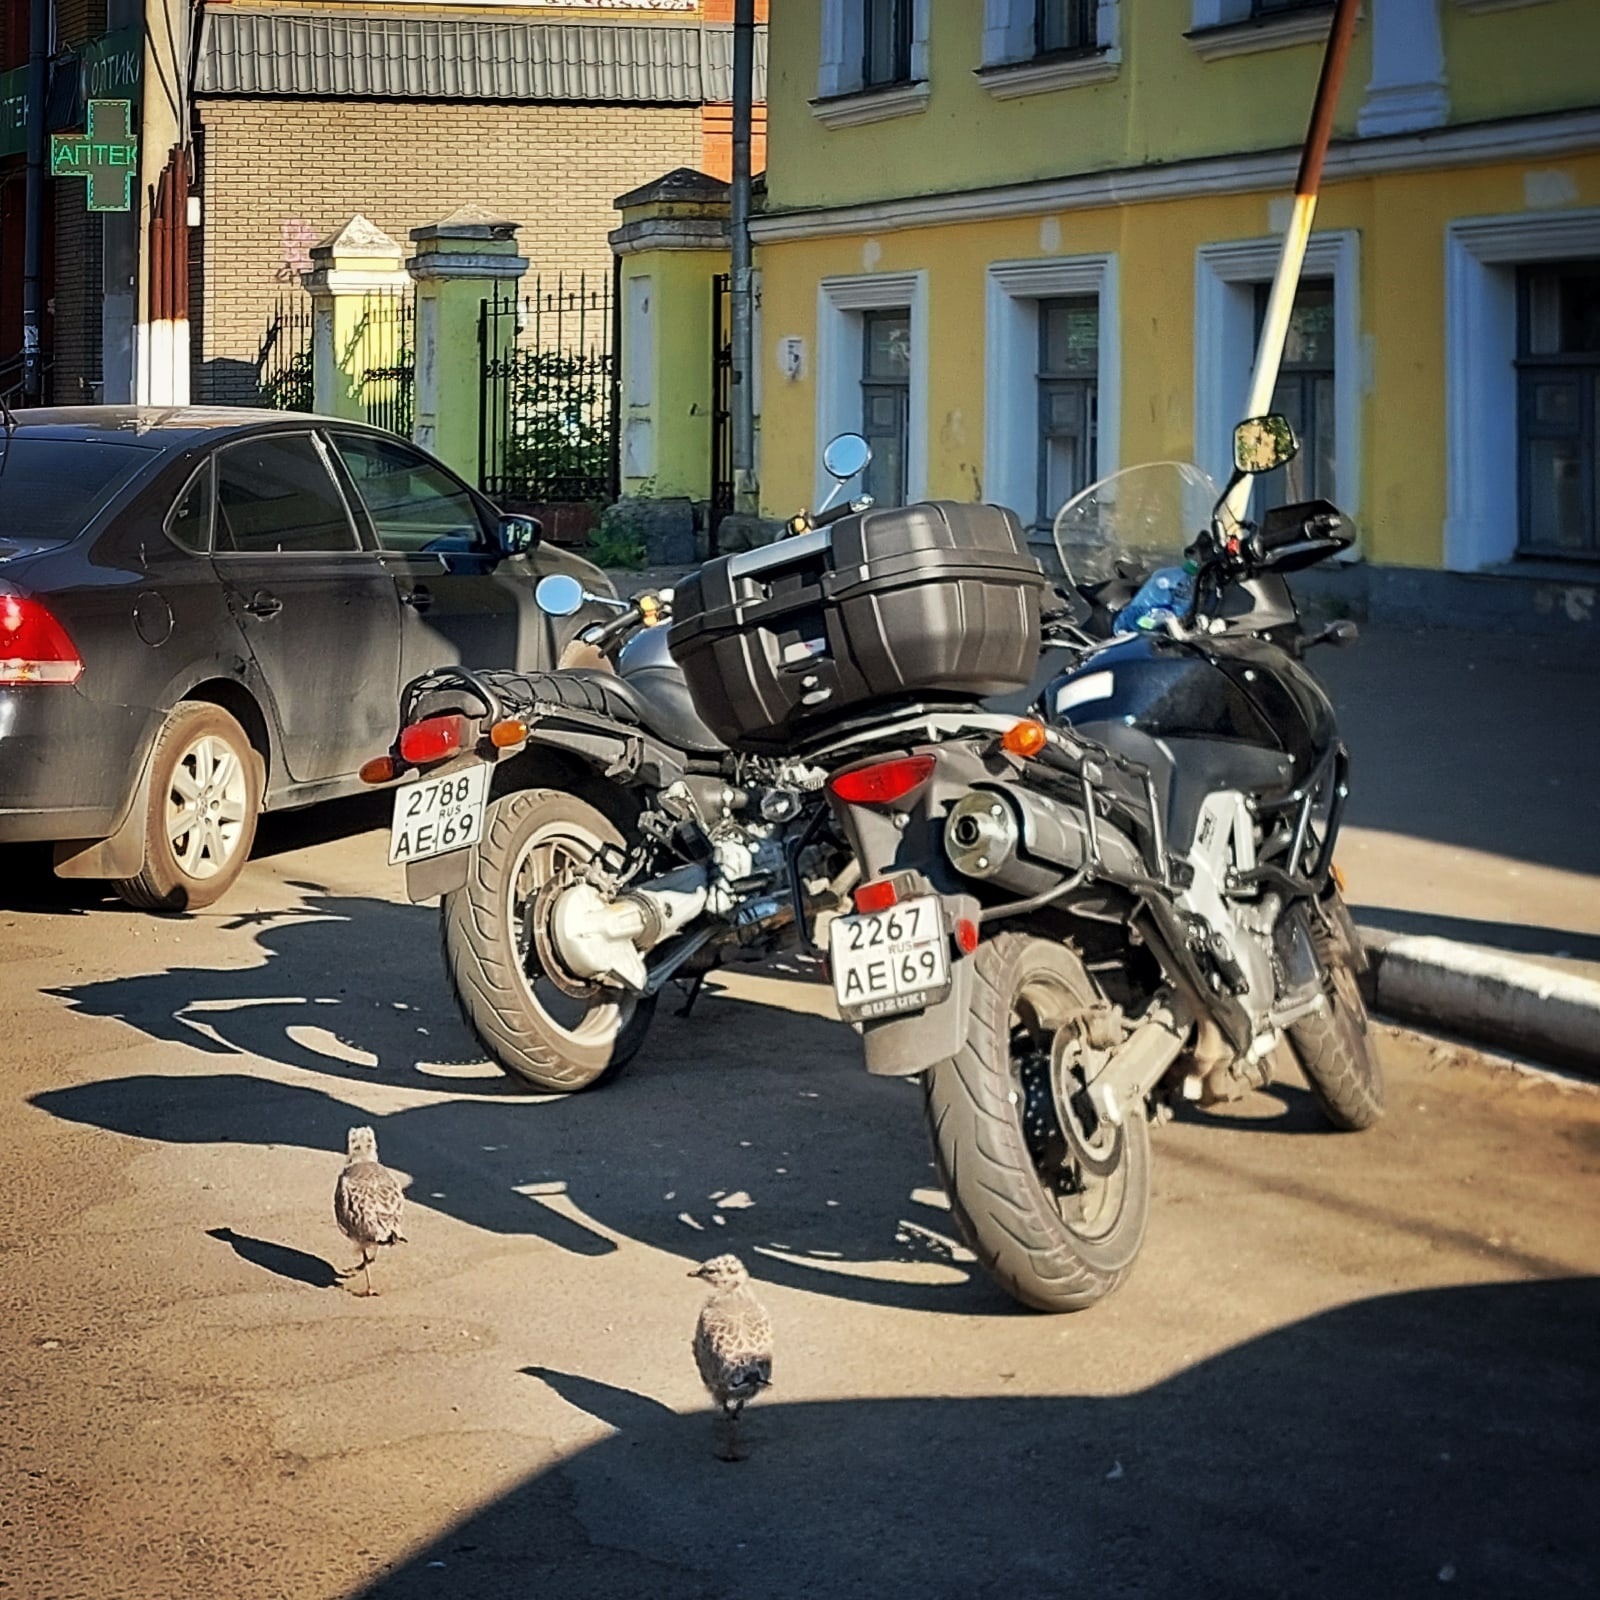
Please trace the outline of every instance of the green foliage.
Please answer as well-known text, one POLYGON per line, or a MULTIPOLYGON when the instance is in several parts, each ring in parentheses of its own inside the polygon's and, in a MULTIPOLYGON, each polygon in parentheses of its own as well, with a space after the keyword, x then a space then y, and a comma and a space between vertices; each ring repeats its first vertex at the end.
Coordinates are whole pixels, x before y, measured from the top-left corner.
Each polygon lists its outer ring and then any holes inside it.
POLYGON ((296 352, 285 365, 263 377, 258 383, 261 405, 271 408, 305 412, 313 411, 313 370, 311 349, 309 344, 296 352))
POLYGON ((648 549, 644 532, 637 521, 625 513, 618 514, 614 507, 603 515, 599 525, 590 536, 588 555, 601 568, 636 570, 645 567, 648 549))
POLYGON ((589 499, 609 477, 610 439, 606 424, 609 375, 605 358, 557 349, 518 349, 509 354, 500 368, 508 395, 511 426, 498 475, 516 486, 520 499, 557 502, 589 499))

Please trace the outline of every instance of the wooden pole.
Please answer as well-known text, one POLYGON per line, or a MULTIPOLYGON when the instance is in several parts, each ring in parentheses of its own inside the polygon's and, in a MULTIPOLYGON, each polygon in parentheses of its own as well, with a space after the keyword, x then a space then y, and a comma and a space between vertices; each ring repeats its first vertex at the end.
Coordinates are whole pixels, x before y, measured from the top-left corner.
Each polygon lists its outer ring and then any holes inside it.
MULTIPOLYGON (((1276 386, 1295 296, 1314 219, 1323 167, 1358 12, 1360 0, 1336 0, 1336 6, 1295 185, 1293 207, 1265 313, 1243 416, 1250 419, 1268 412, 1276 386)), ((1236 520, 1245 515, 1252 481, 1244 477, 1227 496, 1227 511, 1236 520)))

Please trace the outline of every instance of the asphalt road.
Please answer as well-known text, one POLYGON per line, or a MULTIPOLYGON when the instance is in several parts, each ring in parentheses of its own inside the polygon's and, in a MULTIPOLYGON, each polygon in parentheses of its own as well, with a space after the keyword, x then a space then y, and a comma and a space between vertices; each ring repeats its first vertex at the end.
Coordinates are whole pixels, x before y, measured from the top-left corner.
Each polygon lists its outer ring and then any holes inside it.
POLYGON ((932 1183, 914 1086, 868 1079, 821 989, 797 972, 730 977, 688 1023, 664 1013, 642 1058, 610 1088, 565 1102, 524 1097, 473 1057, 441 982, 433 911, 408 906, 359 805, 278 824, 230 903, 190 919, 145 918, 0 863, 0 978, 6 1022, 0 1083, 0 1596, 7 1600, 378 1597, 1228 1595, 1593 1595, 1600 1572, 1600 1094, 1385 1029, 1391 1116, 1369 1135, 1328 1135, 1296 1084, 1156 1132, 1156 1194, 1144 1257, 1124 1290, 1088 1314, 1054 1319, 1019 1312, 974 1274, 932 1183), (728 1247, 749 1261, 778 1329, 776 1387, 751 1413, 747 1463, 720 1463, 688 1347, 700 1291, 687 1266, 728 1247), (329 1205, 347 1127, 363 1121, 412 1182, 409 1242, 374 1269, 381 1297, 358 1299, 333 1278, 350 1257, 329 1205))

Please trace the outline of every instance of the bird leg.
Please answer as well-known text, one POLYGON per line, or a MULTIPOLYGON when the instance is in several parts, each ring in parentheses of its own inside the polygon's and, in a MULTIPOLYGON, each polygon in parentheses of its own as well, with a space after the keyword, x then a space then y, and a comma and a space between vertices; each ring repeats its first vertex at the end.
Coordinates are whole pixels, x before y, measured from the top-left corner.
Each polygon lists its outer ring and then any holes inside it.
POLYGON ((378 1292, 371 1286, 370 1271, 370 1259, 364 1253, 363 1262, 363 1270, 365 1282, 364 1297, 374 1297, 378 1292))
POLYGON ((747 1459, 747 1455, 738 1445, 738 1427, 741 1408, 730 1410, 724 1407, 717 1417, 717 1431, 719 1438, 718 1458, 727 1462, 741 1462, 747 1459))

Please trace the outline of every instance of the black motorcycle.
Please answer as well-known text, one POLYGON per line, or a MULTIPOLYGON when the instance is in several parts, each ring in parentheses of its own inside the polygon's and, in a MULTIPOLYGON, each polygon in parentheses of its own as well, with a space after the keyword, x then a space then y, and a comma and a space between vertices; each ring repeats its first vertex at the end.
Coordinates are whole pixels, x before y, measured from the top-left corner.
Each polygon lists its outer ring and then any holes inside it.
MULTIPOLYGON (((1306 634, 1283 576, 1347 546, 1349 527, 1326 501, 1274 509, 1257 527, 1237 522, 1197 469, 1168 464, 1114 475, 1068 505, 1057 520, 1058 547, 1076 586, 1069 605, 1052 602, 1015 517, 995 507, 930 504, 872 513, 836 525, 828 547, 754 574, 708 566, 669 636, 708 724, 740 748, 800 751, 832 771, 827 792, 862 871, 851 912, 831 918, 827 945, 839 1012, 862 1032, 869 1071, 921 1077, 938 1167, 963 1235, 988 1270, 1017 1300, 1046 1311, 1084 1308, 1120 1283, 1143 1241, 1150 1195, 1150 1124, 1182 1099, 1207 1104, 1266 1084, 1279 1046, 1291 1049, 1335 1128, 1365 1128, 1382 1112, 1382 1086, 1356 981, 1364 959, 1331 864, 1348 777, 1331 703, 1301 662, 1310 645, 1352 636, 1348 623, 1306 634), (1205 520, 1157 610, 1144 603, 1137 549, 1163 545, 1205 520), (1120 619, 1143 609, 1147 626, 1119 635, 1120 619)), ((1284 464, 1298 447, 1282 418, 1240 425, 1235 479, 1284 464)))

